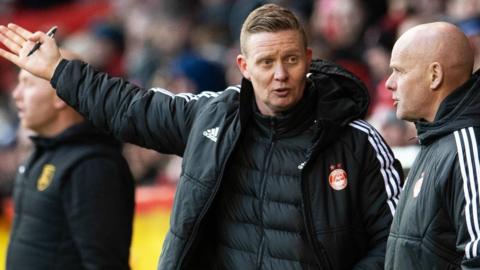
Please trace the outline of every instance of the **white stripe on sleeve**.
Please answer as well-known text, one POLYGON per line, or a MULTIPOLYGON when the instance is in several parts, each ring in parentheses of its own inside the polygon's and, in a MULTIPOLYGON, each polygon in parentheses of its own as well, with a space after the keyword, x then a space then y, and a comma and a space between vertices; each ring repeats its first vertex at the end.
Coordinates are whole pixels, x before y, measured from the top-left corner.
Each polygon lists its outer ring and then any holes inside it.
POLYGON ((394 162, 395 160, 392 153, 388 149, 384 141, 378 133, 370 124, 365 121, 361 120, 357 120, 349 124, 353 127, 367 134, 368 136, 368 140, 372 146, 376 153, 376 156, 380 164, 380 171, 383 177, 385 187, 387 195, 387 203, 391 212, 394 216, 400 193, 400 176, 394 167, 394 162))
POLYGON ((454 132, 458 155, 460 169, 463 180, 463 186, 465 201, 465 217, 470 240, 465 247, 465 255, 467 259, 473 258, 478 256, 478 243, 480 239, 480 229, 478 217, 480 164, 478 154, 478 149, 474 129, 470 126, 467 130, 466 128, 454 132))
POLYGON ((218 92, 206 91, 202 92, 197 95, 190 93, 182 93, 176 94, 176 95, 169 91, 165 89, 161 88, 151 88, 150 91, 159 92, 168 96, 172 98, 182 98, 187 102, 189 102, 193 100, 197 100, 202 97, 210 98, 214 98, 216 97, 225 91, 233 91, 240 92, 240 86, 238 85, 234 85, 236 86, 231 86, 227 88, 223 91, 218 92))

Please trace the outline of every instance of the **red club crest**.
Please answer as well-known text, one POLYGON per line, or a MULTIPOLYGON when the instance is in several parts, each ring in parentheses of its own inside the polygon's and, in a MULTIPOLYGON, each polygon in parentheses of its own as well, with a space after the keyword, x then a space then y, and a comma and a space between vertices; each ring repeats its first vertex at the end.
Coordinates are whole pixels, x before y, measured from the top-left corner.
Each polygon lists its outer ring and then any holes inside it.
POLYGON ((341 164, 337 164, 336 166, 330 166, 331 171, 329 177, 329 183, 331 187, 335 190, 341 190, 345 189, 348 183, 348 179, 346 171, 342 168, 341 164))

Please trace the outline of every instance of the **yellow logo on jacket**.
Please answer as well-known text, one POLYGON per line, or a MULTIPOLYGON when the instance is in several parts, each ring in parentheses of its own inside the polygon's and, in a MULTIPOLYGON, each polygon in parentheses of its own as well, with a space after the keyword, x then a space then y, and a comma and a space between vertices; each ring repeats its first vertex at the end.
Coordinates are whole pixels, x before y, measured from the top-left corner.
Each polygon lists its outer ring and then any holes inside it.
POLYGON ((54 176, 55 170, 56 169, 54 165, 50 164, 47 164, 43 167, 41 175, 37 181, 37 189, 40 191, 44 191, 51 183, 54 176))

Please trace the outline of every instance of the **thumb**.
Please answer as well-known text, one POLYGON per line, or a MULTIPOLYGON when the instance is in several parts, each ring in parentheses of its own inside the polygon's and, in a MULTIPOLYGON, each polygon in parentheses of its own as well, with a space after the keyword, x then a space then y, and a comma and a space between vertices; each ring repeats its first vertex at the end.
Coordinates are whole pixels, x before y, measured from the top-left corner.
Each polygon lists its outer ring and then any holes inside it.
POLYGON ((34 42, 34 43, 38 42, 43 43, 49 38, 44 32, 38 31, 28 37, 28 40, 34 42))

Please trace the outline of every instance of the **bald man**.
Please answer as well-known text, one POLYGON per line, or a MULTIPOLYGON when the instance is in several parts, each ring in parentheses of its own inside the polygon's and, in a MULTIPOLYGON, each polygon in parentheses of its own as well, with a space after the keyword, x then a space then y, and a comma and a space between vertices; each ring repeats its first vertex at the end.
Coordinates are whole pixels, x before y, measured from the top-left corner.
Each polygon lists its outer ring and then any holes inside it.
POLYGON ((397 109, 397 117, 416 123, 421 150, 408 175, 394 218, 387 246, 386 269, 480 269, 480 223, 479 219, 480 203, 480 167, 478 146, 480 142, 480 87, 479 72, 472 75, 473 63, 473 53, 466 36, 454 25, 442 22, 416 26, 404 33, 397 41, 392 52, 391 63, 392 73, 385 84, 391 92, 397 109))

